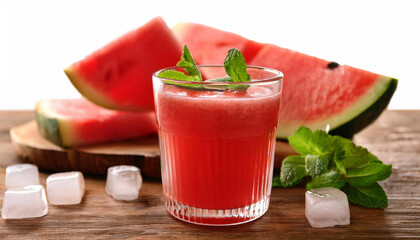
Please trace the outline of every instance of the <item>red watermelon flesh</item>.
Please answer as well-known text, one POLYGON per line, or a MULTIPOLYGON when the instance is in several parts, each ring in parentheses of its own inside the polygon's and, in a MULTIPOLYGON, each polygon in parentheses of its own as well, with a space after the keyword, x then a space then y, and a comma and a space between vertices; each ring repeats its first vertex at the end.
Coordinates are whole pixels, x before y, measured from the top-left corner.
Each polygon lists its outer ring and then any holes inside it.
POLYGON ((46 138, 52 142, 63 147, 71 147, 97 143, 129 139, 153 134, 157 134, 157 129, 154 111, 144 111, 140 112, 112 110, 103 108, 96 105, 85 99, 52 99, 39 101, 36 105, 35 109, 40 133, 46 138))
POLYGON ((112 109, 125 110, 138 110, 153 109, 154 107, 152 80, 152 74, 156 71, 168 67, 175 66, 180 58, 182 51, 180 44, 172 32, 167 26, 161 16, 153 19, 144 25, 124 35, 89 55, 85 58, 73 64, 64 71, 68 77, 81 94, 93 102, 101 106, 112 109))
POLYGON ((224 31, 201 24, 191 23, 178 23, 173 29, 173 31, 180 41, 182 45, 186 44, 190 51, 196 62, 201 65, 218 64, 218 65, 223 64, 226 55, 229 49, 236 48, 241 51, 247 63, 249 63, 256 55, 264 45, 260 43, 250 40, 233 33, 224 31))
POLYGON ((385 93, 389 86, 391 81, 397 81, 394 79, 352 67, 331 62, 291 50, 272 45, 266 45, 251 62, 250 64, 278 69, 284 73, 282 103, 280 113, 280 118, 277 135, 282 138, 289 136, 298 126, 305 125, 314 128, 333 129, 353 119, 377 101, 379 97, 385 93))
POLYGON ((340 66, 336 63, 328 61, 270 44, 257 43, 234 34, 199 24, 191 23, 179 23, 173 30, 180 40, 189 47, 193 56, 198 64, 222 64, 228 49, 234 47, 243 52, 248 65, 255 65, 277 69, 284 72, 282 108, 277 133, 277 138, 288 138, 301 124, 313 128, 330 129, 332 134, 337 134, 346 137, 350 137, 374 121, 386 107, 396 89, 398 80, 345 65, 340 66))

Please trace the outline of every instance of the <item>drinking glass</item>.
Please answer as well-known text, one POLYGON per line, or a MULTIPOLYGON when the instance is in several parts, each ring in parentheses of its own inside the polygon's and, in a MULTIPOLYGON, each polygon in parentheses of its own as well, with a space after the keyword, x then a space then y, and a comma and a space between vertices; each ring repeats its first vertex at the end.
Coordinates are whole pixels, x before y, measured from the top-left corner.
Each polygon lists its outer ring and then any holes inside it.
POLYGON ((186 222, 205 225, 231 225, 249 222, 262 216, 268 209, 272 183, 272 178, 277 126, 281 97, 283 74, 276 70, 262 67, 248 66, 247 71, 251 77, 251 82, 215 82, 226 76, 223 66, 198 66, 204 79, 213 79, 200 82, 194 82, 175 80, 158 77, 161 72, 168 70, 182 71, 182 68, 174 67, 157 71, 153 76, 154 97, 160 142, 162 183, 166 210, 175 217, 186 222))

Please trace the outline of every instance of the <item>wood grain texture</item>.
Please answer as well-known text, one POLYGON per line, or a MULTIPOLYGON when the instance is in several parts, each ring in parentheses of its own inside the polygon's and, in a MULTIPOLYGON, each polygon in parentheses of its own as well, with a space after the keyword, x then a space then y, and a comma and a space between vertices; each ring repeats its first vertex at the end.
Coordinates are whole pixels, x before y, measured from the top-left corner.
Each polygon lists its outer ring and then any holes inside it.
MULTIPOLYGON (((10 129, 10 136, 12 144, 18 156, 26 162, 36 164, 39 168, 50 171, 79 171, 90 174, 106 174, 108 168, 112 166, 121 165, 134 165, 140 168, 143 176, 160 178, 160 155, 158 137, 155 135, 128 140, 105 143, 101 143, 77 148, 63 148, 52 143, 40 135, 35 119, 21 125, 15 126, 10 129)), ((276 145, 276 158, 275 167, 280 167, 282 159, 296 152, 285 142, 278 141, 276 145)))
MULTIPOLYGON (((86 193, 81 204, 62 207, 50 205, 48 216, 36 219, 16 220, 0 220, 0 239, 393 239, 397 238, 420 239, 420 123, 420 111, 386 111, 376 122, 355 137, 356 142, 368 148, 384 162, 393 164, 393 175, 381 183, 389 197, 389 207, 385 209, 371 209, 350 205, 351 225, 341 227, 317 229, 311 228, 304 216, 304 185, 287 189, 273 188, 269 211, 261 218, 247 224, 230 227, 210 227, 198 226, 182 222, 171 217, 163 207, 162 187, 158 179, 145 179, 139 199, 131 202, 115 201, 105 194, 105 177, 99 176, 85 175, 86 185, 86 193)), ((0 112, 0 165, 0 188, 1 204, 4 191, 4 168, 7 164, 19 162, 8 136, 8 128, 21 124, 31 119, 30 113, 12 112, 0 112)), ((41 183, 45 185, 45 179, 49 173, 41 172, 41 183)))
POLYGON ((77 148, 67 149, 58 146, 50 142, 41 136, 38 131, 36 122, 33 120, 24 124, 13 127, 10 131, 11 140, 17 154, 26 161, 36 164, 39 168, 52 171, 80 171, 84 173, 95 174, 106 174, 108 168, 117 165, 134 165, 140 168, 142 175, 149 177, 160 177, 160 156, 158 138, 157 136, 151 136, 124 141, 120 141, 109 143, 104 143, 77 148))

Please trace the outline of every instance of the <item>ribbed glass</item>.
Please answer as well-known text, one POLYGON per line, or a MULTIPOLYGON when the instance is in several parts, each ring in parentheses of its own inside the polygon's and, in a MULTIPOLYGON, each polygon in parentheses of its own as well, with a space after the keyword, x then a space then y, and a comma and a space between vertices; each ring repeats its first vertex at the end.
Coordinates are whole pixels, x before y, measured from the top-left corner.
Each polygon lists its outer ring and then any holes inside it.
MULTIPOLYGON (((188 222, 205 225, 233 225, 251 221, 263 215, 268 209, 271 190, 275 145, 275 138, 280 102, 282 77, 281 73, 275 70, 257 67, 247 67, 253 81, 239 84, 248 85, 240 89, 219 89, 232 83, 212 83, 202 82, 194 83, 203 86, 191 87, 185 85, 177 86, 173 81, 166 85, 168 79, 161 79, 155 74, 153 79, 157 120, 159 128, 159 137, 161 153, 162 181, 166 208, 170 214, 177 218, 188 222)), ((222 66, 199 67, 206 77, 224 77, 219 75, 224 70, 222 66)))
POLYGON ((165 201, 165 206, 172 215, 182 220, 205 225, 236 224, 250 221, 263 215, 268 209, 271 190, 273 164, 275 148, 275 132, 253 137, 238 139, 215 140, 210 142, 206 139, 196 139, 160 131, 160 141, 162 152, 162 177, 165 201), (191 147, 197 149, 202 153, 196 158, 192 157, 189 152, 183 152, 178 150, 191 147), (238 145, 243 149, 241 153, 229 151, 225 149, 237 149, 238 145), (237 158, 242 155, 242 160, 237 158))

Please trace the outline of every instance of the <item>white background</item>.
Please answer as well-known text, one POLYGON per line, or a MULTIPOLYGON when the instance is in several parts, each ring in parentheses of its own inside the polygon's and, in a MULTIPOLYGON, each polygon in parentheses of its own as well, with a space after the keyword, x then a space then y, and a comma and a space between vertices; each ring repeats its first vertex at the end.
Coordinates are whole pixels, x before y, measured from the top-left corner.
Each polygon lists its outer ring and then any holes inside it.
POLYGON ((128 31, 137 28, 155 16, 162 16, 170 28, 178 22, 196 22, 239 34, 250 39, 261 42, 272 43, 329 60, 357 67, 399 79, 399 86, 389 106, 390 109, 420 109, 419 77, 420 65, 420 1, 412 0, 359 0, 351 1, 329 0, 303 1, 304 0, 286 1, 207 0, 203 1, 121 1, 116 0, 100 1, 67 0, 61 1, 32 0, 28 1, 11 0, 0 0, 0 109, 32 109, 36 101, 45 98, 70 98, 79 96, 62 71, 67 66, 128 31))

